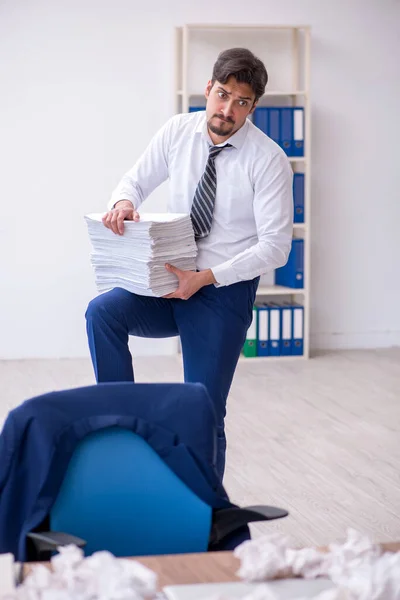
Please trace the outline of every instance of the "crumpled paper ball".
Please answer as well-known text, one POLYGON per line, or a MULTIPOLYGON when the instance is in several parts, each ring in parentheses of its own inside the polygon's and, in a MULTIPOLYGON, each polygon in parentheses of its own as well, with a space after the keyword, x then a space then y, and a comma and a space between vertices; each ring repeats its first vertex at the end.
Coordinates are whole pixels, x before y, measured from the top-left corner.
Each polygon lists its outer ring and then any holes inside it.
MULTIPOLYGON (((234 554, 242 562, 238 574, 243 579, 253 582, 261 582, 284 576, 298 576, 306 578, 327 577, 337 585, 336 589, 326 591, 316 596, 313 600, 400 600, 400 552, 382 554, 380 547, 367 537, 352 529, 349 529, 344 544, 330 544, 326 553, 313 548, 296 549, 289 537, 276 533, 254 540, 246 541, 235 549, 234 554)), ((271 591, 261 586, 243 600, 271 600, 271 591)), ((306 600, 299 598, 295 600, 306 600)))
POLYGON ((144 600, 155 597, 157 591, 157 575, 152 571, 136 561, 128 559, 120 559, 106 551, 97 552, 89 557, 85 558, 82 550, 73 545, 58 548, 59 553, 51 559, 52 569, 48 569, 43 565, 36 565, 25 580, 7 600, 144 600))

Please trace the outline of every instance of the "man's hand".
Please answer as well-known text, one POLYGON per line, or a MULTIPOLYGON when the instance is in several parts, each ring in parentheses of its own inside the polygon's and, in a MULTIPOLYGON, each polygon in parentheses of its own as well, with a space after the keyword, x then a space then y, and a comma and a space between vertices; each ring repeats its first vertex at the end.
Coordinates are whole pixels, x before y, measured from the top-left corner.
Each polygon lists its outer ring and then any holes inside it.
POLYGON ((174 273, 178 278, 178 287, 176 291, 163 297, 166 298, 176 298, 184 300, 188 300, 193 295, 201 288, 206 285, 217 283, 211 270, 211 269, 198 272, 181 270, 171 265, 167 264, 165 266, 168 272, 174 273))
POLYGON ((122 235, 124 231, 124 220, 135 221, 139 221, 140 219, 139 213, 135 210, 132 203, 127 200, 123 200, 116 203, 114 208, 105 214, 102 219, 103 224, 110 229, 116 234, 122 235))

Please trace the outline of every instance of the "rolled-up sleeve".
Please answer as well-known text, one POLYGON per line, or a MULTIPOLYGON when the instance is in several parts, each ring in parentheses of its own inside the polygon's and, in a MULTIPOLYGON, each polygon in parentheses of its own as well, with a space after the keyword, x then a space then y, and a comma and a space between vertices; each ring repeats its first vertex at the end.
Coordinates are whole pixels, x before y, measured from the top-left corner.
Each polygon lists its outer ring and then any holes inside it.
POLYGON ((267 169, 260 159, 255 167, 254 186, 254 203, 253 207, 258 237, 258 243, 254 245, 221 264, 213 267, 212 271, 217 282, 216 286, 226 286, 241 281, 249 280, 283 266, 287 261, 291 247, 293 231, 293 193, 292 189, 293 173, 286 155, 282 152, 277 154, 267 163, 267 169))

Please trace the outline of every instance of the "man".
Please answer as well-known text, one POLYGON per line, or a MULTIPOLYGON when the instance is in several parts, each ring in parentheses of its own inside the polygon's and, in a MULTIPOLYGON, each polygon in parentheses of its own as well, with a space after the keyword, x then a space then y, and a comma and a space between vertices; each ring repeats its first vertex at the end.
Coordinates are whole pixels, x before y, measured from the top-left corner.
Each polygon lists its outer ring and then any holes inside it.
POLYGON ((122 179, 112 196, 109 209, 102 222, 116 234, 123 235, 125 220, 139 220, 138 207, 161 182, 169 179, 170 187, 169 212, 190 213, 198 246, 197 271, 182 271, 169 264, 165 267, 177 277, 177 291, 163 298, 144 297, 116 288, 95 298, 89 305, 86 315, 90 350, 97 381, 134 381, 132 360, 128 347, 128 336, 157 337, 181 336, 185 382, 202 382, 207 387, 216 411, 218 427, 217 469, 221 478, 224 472, 226 444, 224 426, 226 401, 237 363, 252 317, 252 310, 260 275, 285 264, 291 247, 293 215, 292 188, 292 171, 284 151, 248 120, 264 92, 268 77, 264 64, 247 49, 235 48, 221 52, 214 66, 212 77, 205 90, 206 111, 173 116, 156 135, 135 165, 122 179))

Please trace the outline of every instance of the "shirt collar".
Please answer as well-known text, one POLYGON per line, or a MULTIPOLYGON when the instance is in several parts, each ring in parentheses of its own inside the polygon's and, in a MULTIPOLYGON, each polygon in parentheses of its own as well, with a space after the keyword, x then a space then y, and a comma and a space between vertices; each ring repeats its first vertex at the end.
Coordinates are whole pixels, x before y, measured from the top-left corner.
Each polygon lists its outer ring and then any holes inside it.
MULTIPOLYGON (((234 148, 240 149, 244 142, 248 131, 249 125, 249 121, 247 118, 242 127, 223 143, 217 145, 223 145, 227 143, 231 144, 234 148)), ((208 133, 206 116, 205 111, 200 120, 194 133, 201 133, 210 145, 213 145, 212 141, 208 133)))

